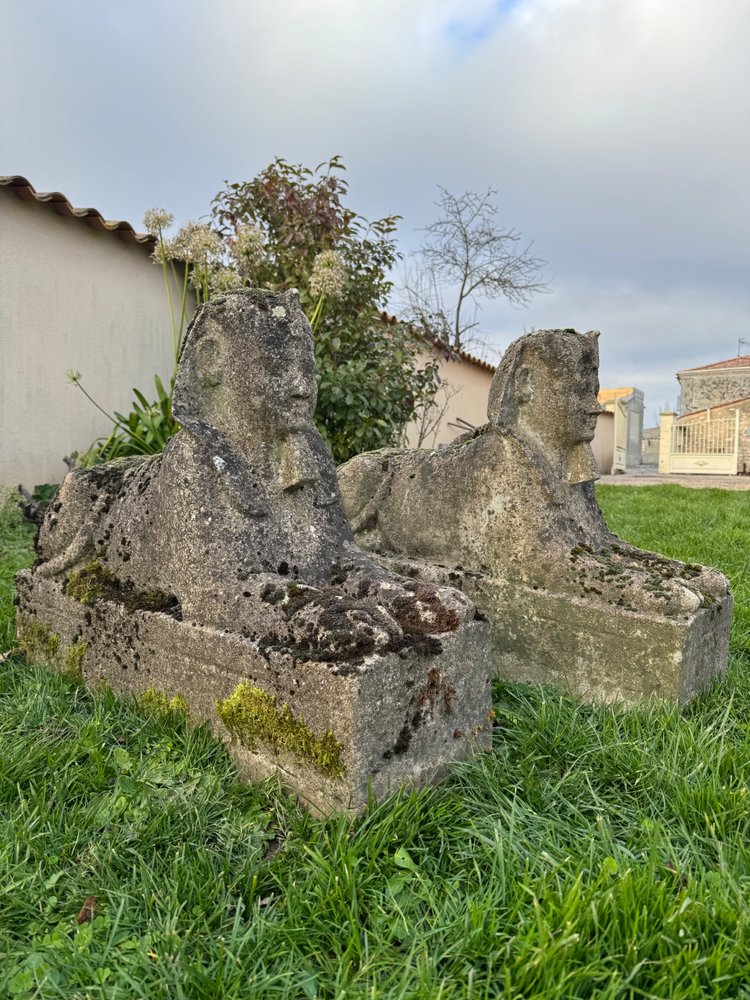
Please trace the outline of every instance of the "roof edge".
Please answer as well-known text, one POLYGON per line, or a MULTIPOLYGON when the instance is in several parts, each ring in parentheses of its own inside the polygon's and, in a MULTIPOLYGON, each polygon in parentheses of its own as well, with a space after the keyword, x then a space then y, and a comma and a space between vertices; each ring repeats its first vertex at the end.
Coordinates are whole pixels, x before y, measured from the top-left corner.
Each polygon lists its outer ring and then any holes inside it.
POLYGON ((131 224, 125 221, 114 221, 106 220, 99 211, 93 208, 75 208, 66 196, 59 192, 38 192, 23 175, 0 176, 0 187, 6 187, 14 191, 21 200, 28 201, 33 200, 42 204, 49 204, 57 214, 67 217, 82 219, 92 228, 99 230, 113 232, 124 242, 137 243, 151 249, 156 243, 156 238, 150 234, 137 232, 131 224))
POLYGON ((430 348, 445 355, 446 360, 461 360, 494 374, 497 370, 496 366, 462 349, 457 349, 441 342, 434 342, 414 324, 402 320, 385 311, 380 311, 380 320, 388 325, 402 323, 407 326, 418 335, 421 340, 430 348))
POLYGON ((686 369, 679 370, 676 374, 679 375, 713 370, 726 371, 732 371, 750 368, 750 355, 738 356, 720 361, 686 369), (746 362, 743 364, 735 364, 736 360, 746 362))

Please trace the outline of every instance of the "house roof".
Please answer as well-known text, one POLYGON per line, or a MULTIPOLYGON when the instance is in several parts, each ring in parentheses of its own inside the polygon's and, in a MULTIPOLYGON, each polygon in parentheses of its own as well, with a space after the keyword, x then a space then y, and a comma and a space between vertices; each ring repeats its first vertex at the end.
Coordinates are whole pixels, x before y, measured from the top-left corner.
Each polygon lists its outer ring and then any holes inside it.
POLYGON ((607 402, 612 402, 618 399, 631 395, 637 391, 635 387, 629 386, 630 387, 606 388, 599 389, 598 398, 599 403, 603 404, 607 402))
POLYGON ((681 370, 677 375, 689 372, 698 372, 708 370, 746 368, 750 368, 750 355, 738 355, 737 357, 692 368, 681 370))
POLYGON ((18 175, 0 176, 0 187, 8 187, 21 199, 27 201, 33 200, 50 205, 57 214, 84 220, 91 228, 114 232, 122 241, 141 244, 150 249, 155 245, 155 237, 149 234, 139 233, 127 222, 106 220, 99 211, 93 208, 75 208, 61 192, 38 192, 25 177, 18 175))
MULTIPOLYGON (((461 349, 456 349, 438 342, 433 343, 428 337, 424 336, 422 338, 427 346, 433 347, 437 351, 442 351, 448 360, 454 360, 459 359, 494 374, 496 370, 496 366, 485 360, 477 357, 461 349)), ((383 322, 389 325, 393 325, 402 321, 387 312, 383 311, 380 315, 383 322)))

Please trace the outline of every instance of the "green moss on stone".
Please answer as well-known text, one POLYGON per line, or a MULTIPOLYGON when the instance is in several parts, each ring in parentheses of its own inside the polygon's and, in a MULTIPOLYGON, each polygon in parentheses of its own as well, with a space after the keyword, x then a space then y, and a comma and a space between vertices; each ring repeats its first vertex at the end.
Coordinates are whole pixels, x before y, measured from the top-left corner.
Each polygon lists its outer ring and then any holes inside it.
POLYGON ((93 605, 98 599, 121 602, 129 613, 139 610, 165 613, 180 619, 181 613, 179 602, 176 597, 157 589, 138 591, 131 584, 120 580, 113 571, 106 567, 98 560, 92 560, 83 569, 69 573, 65 594, 85 605, 93 605))
POLYGON ((178 693, 171 698, 161 690, 154 688, 149 688, 142 693, 138 699, 139 706, 156 715, 167 715, 171 713, 188 714, 188 704, 182 695, 178 693))
POLYGON ((66 647, 63 654, 62 667, 63 672, 71 678, 79 681, 83 681, 83 672, 82 668, 83 658, 88 646, 86 642, 81 640, 71 645, 66 647))
POLYGON ((284 600, 284 592, 283 588, 275 586, 269 583, 264 586, 260 593, 261 600, 268 604, 275 605, 284 600))
POLYGON ((275 753, 286 751, 303 761, 309 762, 329 778, 341 778, 345 773, 341 753, 343 748, 332 731, 328 730, 319 737, 314 734, 302 717, 295 717, 287 703, 278 709, 276 696, 243 681, 226 700, 217 702, 217 713, 228 730, 249 750, 255 750, 260 741, 275 753))
POLYGON ((122 588, 120 598, 129 613, 139 610, 167 613, 173 615, 179 611, 179 603, 175 597, 157 589, 142 591, 132 590, 128 588, 122 588))
POLYGON ((24 652, 29 660, 44 663, 55 668, 73 680, 82 680, 82 661, 88 645, 82 640, 66 646, 62 644, 60 635, 52 631, 48 625, 28 616, 22 615, 18 620, 19 649, 24 652))
POLYGON ((65 594, 83 604, 90 606, 100 599, 115 597, 118 589, 116 575, 98 560, 93 560, 80 570, 69 573, 65 594))
POLYGON ((19 649, 24 652, 29 660, 51 663, 56 663, 59 654, 61 641, 59 634, 53 632, 49 626, 26 615, 21 615, 18 619, 18 641, 19 649))

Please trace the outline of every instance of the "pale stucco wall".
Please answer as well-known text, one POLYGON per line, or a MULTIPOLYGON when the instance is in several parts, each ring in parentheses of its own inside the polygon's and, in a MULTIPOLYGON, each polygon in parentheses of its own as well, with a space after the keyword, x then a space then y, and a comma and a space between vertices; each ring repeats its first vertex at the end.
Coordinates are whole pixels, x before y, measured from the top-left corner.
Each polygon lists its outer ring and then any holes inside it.
POLYGON ((133 385, 152 398, 154 373, 168 380, 172 370, 171 330, 162 270, 152 263, 147 247, 122 241, 115 233, 91 229, 84 220, 59 216, 49 204, 20 200, 11 190, 0 188, 0 427, 0 486, 59 482, 67 470, 61 459, 73 449, 84 450, 98 437, 109 433, 111 425, 65 378, 66 369, 78 369, 88 390, 107 410, 128 411, 133 385))
MULTIPOLYGON (((450 443, 469 429, 460 420, 476 428, 487 422, 487 403, 493 372, 463 359, 446 359, 441 356, 438 360, 440 376, 445 388, 440 390, 436 398, 437 409, 428 413, 427 420, 431 422, 438 411, 442 414, 437 428, 429 431, 421 443, 421 447, 434 447, 450 443)), ((408 425, 406 430, 408 447, 419 447, 420 423, 416 421, 408 425)), ((417 363, 421 366, 436 358, 433 353, 426 351, 417 363)))
POLYGON ((609 475, 612 471, 614 456, 614 412, 604 411, 597 416, 595 436, 591 444, 595 459, 599 470, 602 475, 609 475))

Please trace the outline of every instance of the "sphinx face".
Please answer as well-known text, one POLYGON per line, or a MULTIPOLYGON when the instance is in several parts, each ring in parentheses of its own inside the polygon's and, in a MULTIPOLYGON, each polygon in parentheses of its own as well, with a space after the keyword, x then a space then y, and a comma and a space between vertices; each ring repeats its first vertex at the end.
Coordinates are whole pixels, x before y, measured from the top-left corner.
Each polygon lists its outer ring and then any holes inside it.
POLYGON ((280 440, 291 434, 312 429, 317 395, 313 342, 310 328, 295 299, 275 297, 273 301, 286 300, 290 307, 276 305, 270 308, 264 300, 233 296, 228 303, 235 313, 235 322, 227 324, 218 310, 209 307, 183 361, 186 378, 178 375, 175 414, 182 424, 192 417, 227 434, 234 439, 257 444, 280 440))
POLYGON ((603 409, 598 401, 599 382, 598 373, 598 351, 596 343, 583 338, 576 356, 570 359, 573 363, 563 367, 544 363, 540 374, 547 384, 544 394, 545 402, 543 412, 537 414, 537 419, 545 424, 546 437, 558 440, 561 446, 568 447, 591 442, 595 435, 598 415, 603 409))
POLYGON ((254 351, 250 362, 254 365, 254 376, 255 390, 246 402, 248 424, 262 427, 266 434, 283 437, 291 433, 304 432, 312 427, 317 395, 313 346, 311 338, 290 335, 280 349, 276 349, 277 345, 266 345, 269 349, 254 351))
POLYGON ((553 451, 567 451, 579 444, 590 442, 594 437, 598 416, 602 409, 598 401, 598 346, 595 334, 579 335, 571 331, 543 331, 518 341, 520 353, 510 376, 511 382, 505 392, 491 392, 488 415, 493 423, 540 442, 553 451))

